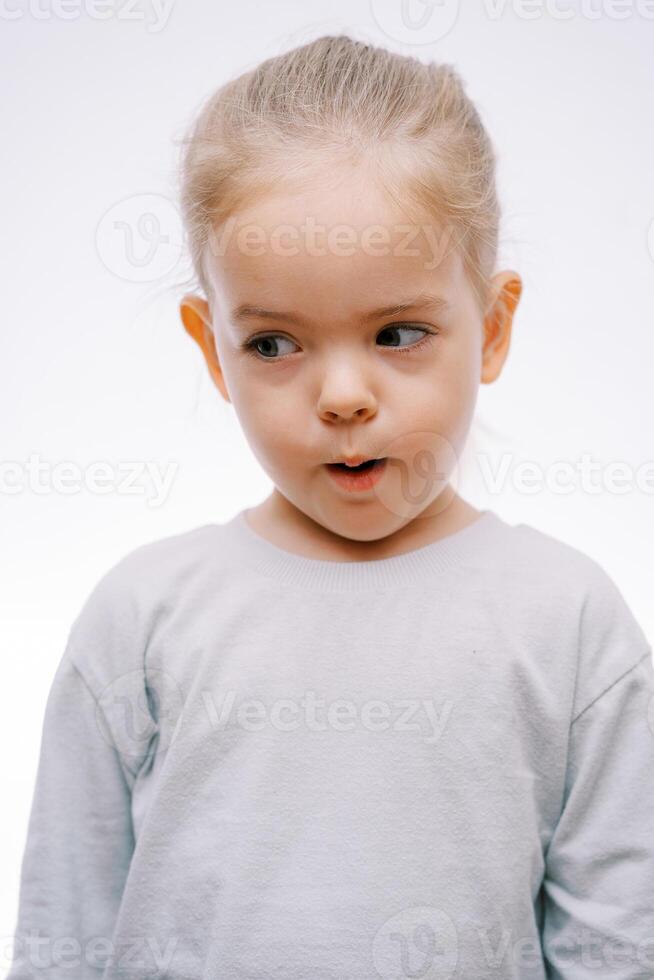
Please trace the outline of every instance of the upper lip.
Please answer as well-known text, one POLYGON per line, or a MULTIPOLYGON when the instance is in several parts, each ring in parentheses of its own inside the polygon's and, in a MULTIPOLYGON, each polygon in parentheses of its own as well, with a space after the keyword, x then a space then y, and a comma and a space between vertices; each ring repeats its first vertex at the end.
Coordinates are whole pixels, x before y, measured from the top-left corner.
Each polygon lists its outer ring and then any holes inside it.
POLYGON ((350 466, 357 466, 364 462, 378 458, 373 456, 357 455, 358 456, 340 457, 331 461, 331 465, 336 464, 344 464, 350 466))

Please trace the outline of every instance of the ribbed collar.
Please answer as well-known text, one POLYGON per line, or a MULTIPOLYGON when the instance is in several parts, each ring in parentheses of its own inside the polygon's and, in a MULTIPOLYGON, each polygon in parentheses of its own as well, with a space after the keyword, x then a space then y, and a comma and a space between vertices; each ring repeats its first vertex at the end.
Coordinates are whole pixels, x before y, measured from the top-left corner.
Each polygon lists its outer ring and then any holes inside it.
POLYGON ((427 574, 445 571, 480 556, 496 539, 498 532, 511 527, 492 510, 484 510, 476 520, 462 529, 420 548, 387 558, 361 561, 337 561, 308 558, 281 548, 261 536, 250 527, 245 516, 248 510, 242 510, 220 527, 228 535, 227 544, 233 547, 235 556, 253 570, 278 582, 322 592, 350 592, 392 589, 408 584, 422 582, 427 574))

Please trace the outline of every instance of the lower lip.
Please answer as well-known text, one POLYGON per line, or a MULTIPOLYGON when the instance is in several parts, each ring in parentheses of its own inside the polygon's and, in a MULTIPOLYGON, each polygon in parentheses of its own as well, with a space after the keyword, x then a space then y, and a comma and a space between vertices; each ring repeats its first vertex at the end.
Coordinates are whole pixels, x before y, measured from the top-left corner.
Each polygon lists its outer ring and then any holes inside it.
POLYGON ((354 469, 347 469, 326 464, 325 468, 330 476, 339 486, 348 491, 361 491, 370 489, 380 480, 386 468, 387 458, 375 462, 373 466, 361 471, 354 469))

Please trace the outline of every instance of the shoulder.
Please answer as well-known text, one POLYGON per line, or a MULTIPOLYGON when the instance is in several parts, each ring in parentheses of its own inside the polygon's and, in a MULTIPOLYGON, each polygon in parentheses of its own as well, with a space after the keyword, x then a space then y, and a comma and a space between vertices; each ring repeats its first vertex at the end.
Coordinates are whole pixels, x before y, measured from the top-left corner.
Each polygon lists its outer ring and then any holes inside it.
MULTIPOLYGON (((613 684, 651 654, 651 645, 616 581, 599 562, 579 549, 528 524, 506 525, 506 545, 504 558, 512 569, 519 588, 529 590, 533 597, 541 590, 540 615, 546 618, 571 617, 575 624, 578 647, 577 674, 573 717, 577 717, 584 709, 613 684)), ((552 640, 556 643, 557 623, 552 621, 552 640)))
POLYGON ((88 594, 80 615, 75 622, 74 628, 78 627, 82 619, 93 613, 101 614, 111 612, 118 615, 129 612, 133 615, 144 615, 150 605, 165 602, 170 592, 180 580, 191 580, 194 574, 204 574, 209 559, 220 554, 221 531, 224 525, 204 525, 192 529, 142 544, 134 548, 108 568, 97 581, 88 594))
POLYGON ((213 569, 219 569, 223 524, 201 526, 137 546, 117 561, 105 571, 88 592, 70 629, 67 644, 67 652, 93 690, 100 686, 107 671, 112 677, 129 670, 142 668, 147 648, 153 633, 161 619, 174 611, 176 605, 200 589, 207 587, 213 569))
POLYGON ((580 605, 590 602, 601 604, 608 599, 613 604, 619 603, 621 595, 615 583, 602 565, 585 552, 565 541, 526 523, 510 524, 502 520, 499 524, 496 553, 496 558, 498 565, 524 583, 546 588, 542 596, 544 600, 559 594, 580 605))
POLYGON ((207 524, 148 542, 135 547, 108 569, 98 583, 110 592, 127 590, 136 598, 151 587, 155 596, 160 593, 163 588, 178 577, 191 574, 194 569, 202 568, 209 557, 219 554, 224 525, 207 524))
POLYGON ((590 556, 571 544, 527 523, 511 524, 503 520, 499 520, 498 542, 501 546, 499 552, 504 563, 522 574, 526 573, 535 578, 545 578, 554 582, 558 580, 574 586, 576 592, 582 592, 586 589, 592 589, 604 573, 600 565, 590 556))

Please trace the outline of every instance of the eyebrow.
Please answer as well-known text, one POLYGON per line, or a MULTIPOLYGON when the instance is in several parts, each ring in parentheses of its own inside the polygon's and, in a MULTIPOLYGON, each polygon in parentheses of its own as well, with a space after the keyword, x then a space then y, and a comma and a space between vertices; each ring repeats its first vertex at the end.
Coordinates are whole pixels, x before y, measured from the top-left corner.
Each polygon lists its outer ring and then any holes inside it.
MULTIPOLYGON (((450 309, 450 304, 442 297, 429 293, 421 293, 416 297, 369 311, 361 316, 362 321, 367 323, 382 318, 399 315, 407 310, 431 308, 443 313, 450 309)), ((251 318, 257 318, 301 324, 305 321, 299 314, 292 312, 271 311, 251 304, 241 304, 232 311, 230 315, 231 320, 236 323, 243 322, 251 318)))

